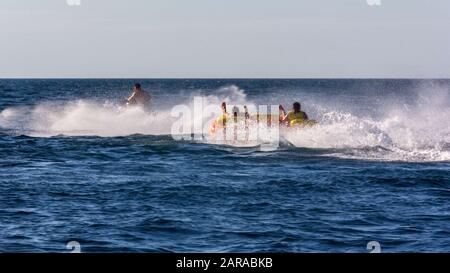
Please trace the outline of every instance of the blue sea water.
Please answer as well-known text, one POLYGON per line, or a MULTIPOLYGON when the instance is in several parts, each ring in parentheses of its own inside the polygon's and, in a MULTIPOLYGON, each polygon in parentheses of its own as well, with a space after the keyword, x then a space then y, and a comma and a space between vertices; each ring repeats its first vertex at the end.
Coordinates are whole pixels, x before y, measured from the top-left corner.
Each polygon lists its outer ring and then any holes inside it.
POLYGON ((80 242, 82 252, 366 252, 367 242, 380 242, 382 252, 450 252, 450 80, 225 80, 135 80, 72 80, 0 80, 0 252, 67 252, 66 245, 70 240, 80 242), (173 107, 181 104, 191 108, 194 96, 200 96, 210 103, 282 104, 287 108, 298 99, 309 116, 320 122, 318 126, 283 133, 277 150, 265 150, 257 145, 248 146, 233 142, 217 143, 205 137, 201 140, 174 140, 170 129, 176 119, 171 115, 173 107), (121 106, 120 101, 129 94, 132 84, 138 81, 153 95, 151 111, 121 106))

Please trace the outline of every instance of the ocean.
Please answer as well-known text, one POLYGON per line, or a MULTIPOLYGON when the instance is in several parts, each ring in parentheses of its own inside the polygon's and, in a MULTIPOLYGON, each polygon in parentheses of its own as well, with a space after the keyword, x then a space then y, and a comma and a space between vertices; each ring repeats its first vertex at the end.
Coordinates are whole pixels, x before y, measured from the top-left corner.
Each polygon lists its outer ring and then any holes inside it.
POLYGON ((450 252, 450 80, 260 79, 2 79, 0 87, 0 252, 68 252, 67 243, 76 241, 84 252, 368 252, 368 243, 376 241, 382 252, 450 252), (279 145, 271 149, 262 149, 264 143, 249 145, 238 141, 218 142, 209 137, 207 129, 212 117, 192 117, 206 127, 200 138, 178 138, 173 133, 176 106, 192 110, 196 97, 213 106, 223 102, 239 105, 281 105, 290 110, 294 101, 300 101, 305 112, 319 122, 316 126, 280 132, 279 145), (154 97, 150 109, 124 107, 122 103, 136 81, 154 97))

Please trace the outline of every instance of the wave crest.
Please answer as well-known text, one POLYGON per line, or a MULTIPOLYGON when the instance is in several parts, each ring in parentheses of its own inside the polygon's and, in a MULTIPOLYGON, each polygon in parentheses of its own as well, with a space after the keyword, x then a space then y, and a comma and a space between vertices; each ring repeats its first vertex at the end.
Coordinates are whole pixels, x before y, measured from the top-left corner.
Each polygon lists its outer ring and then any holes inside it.
MULTIPOLYGON (((318 120, 319 124, 312 128, 282 131, 281 137, 297 147, 331 149, 330 155, 341 157, 375 160, 430 161, 450 161, 450 101, 448 89, 437 89, 418 92, 415 103, 401 105, 389 102, 390 107, 384 107, 382 116, 359 115, 350 111, 343 111, 339 109, 325 108, 319 101, 312 105, 312 117, 318 120)), ((157 105, 151 113, 139 107, 128 108, 119 106, 115 103, 84 100, 77 100, 66 102, 44 102, 33 106, 11 107, 0 112, 0 127, 30 136, 47 137, 58 135, 77 136, 94 135, 104 137, 125 136, 134 134, 155 135, 170 135, 172 125, 177 119, 171 116, 171 109, 158 109, 157 105)), ((251 105, 257 104, 248 100, 245 91, 236 86, 232 85, 220 89, 210 95, 204 96, 206 103, 219 105, 222 101, 232 104, 251 105)), ((207 129, 213 117, 196 117, 192 120, 200 120, 207 129)), ((184 103, 192 110, 193 105, 190 100, 184 103)), ((235 142, 234 146, 241 146, 235 142)))

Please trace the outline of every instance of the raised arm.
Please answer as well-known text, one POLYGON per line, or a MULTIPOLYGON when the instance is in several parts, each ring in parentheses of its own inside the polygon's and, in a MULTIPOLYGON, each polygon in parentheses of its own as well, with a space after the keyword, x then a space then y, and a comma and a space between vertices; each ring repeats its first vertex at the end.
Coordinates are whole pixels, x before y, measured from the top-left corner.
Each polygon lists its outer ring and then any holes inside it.
POLYGON ((134 93, 127 99, 128 102, 132 102, 133 99, 134 101, 136 94, 136 92, 132 92, 134 93))
POLYGON ((289 127, 290 126, 290 122, 289 115, 285 115, 284 120, 283 118, 282 123, 289 127))

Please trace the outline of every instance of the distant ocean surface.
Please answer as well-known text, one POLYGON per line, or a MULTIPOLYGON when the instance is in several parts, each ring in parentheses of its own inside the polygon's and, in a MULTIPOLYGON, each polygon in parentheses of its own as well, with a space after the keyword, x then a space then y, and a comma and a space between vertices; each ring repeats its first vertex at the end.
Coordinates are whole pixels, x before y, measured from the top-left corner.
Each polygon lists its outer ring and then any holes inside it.
MULTIPOLYGON (((82 252, 369 252, 366 247, 369 241, 379 241, 382 252, 450 252, 450 80, 233 80, 182 80, 134 80, 5 80, 0 80, 0 252, 69 252, 65 245, 71 241, 80 242, 82 252), (236 143, 215 143, 206 136, 201 140, 174 140, 170 129, 177 119, 171 115, 174 105, 186 105, 189 109, 197 95, 212 104, 283 104, 288 110, 294 101, 300 101, 308 115, 319 122, 318 126, 283 133, 277 150, 263 150, 260 145, 247 146, 236 143), (123 107, 120 102, 128 96, 134 82, 140 82, 153 96, 151 111, 123 107)), ((207 126, 211 120, 202 120, 207 126)))

